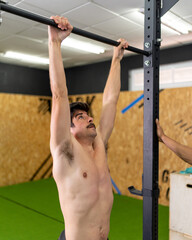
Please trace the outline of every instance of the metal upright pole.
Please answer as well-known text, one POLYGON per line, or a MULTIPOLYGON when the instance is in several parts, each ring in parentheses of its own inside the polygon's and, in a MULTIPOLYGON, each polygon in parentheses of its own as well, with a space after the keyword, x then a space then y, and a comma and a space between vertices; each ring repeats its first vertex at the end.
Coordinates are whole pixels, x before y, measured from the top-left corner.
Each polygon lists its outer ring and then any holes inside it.
POLYGON ((143 240, 158 240, 158 198, 159 194, 158 185, 158 172, 159 168, 158 153, 158 140, 156 132, 156 128, 155 119, 159 117, 159 56, 161 37, 160 21, 161 13, 161 0, 145 0, 145 23, 144 44, 145 50, 151 51, 153 53, 148 57, 144 57, 144 125, 143 148, 143 216, 143 240))
POLYGON ((161 7, 161 0, 145 0, 145 21, 144 44, 144 49, 152 53, 150 56, 144 56, 144 124, 143 147, 143 179, 142 190, 140 191, 131 186, 128 188, 131 193, 136 195, 143 196, 143 240, 158 240, 158 208, 159 186, 158 182, 159 176, 159 162, 158 157, 159 153, 158 142, 158 138, 156 132, 156 126, 155 119, 159 117, 159 61, 161 37, 161 24, 160 19, 170 8, 176 4, 180 0, 164 0, 162 9, 161 7))

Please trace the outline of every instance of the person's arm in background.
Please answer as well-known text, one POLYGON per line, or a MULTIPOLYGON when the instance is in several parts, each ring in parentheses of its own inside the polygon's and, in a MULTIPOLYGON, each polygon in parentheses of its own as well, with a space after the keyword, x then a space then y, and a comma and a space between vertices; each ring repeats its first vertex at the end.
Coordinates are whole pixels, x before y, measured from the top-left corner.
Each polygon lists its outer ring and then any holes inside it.
POLYGON ((158 119, 156 119, 157 131, 157 135, 159 139, 159 141, 163 143, 179 157, 186 162, 192 165, 192 148, 189 147, 181 144, 177 142, 165 135, 163 130, 162 127, 161 127, 158 119))

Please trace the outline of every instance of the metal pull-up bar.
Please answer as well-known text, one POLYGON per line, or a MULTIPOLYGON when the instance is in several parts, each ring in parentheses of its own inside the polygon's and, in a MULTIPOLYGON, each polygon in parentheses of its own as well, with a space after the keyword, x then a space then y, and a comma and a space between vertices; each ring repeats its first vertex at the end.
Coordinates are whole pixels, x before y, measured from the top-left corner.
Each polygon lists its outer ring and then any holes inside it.
MULTIPOLYGON (((0 1, 0 10, 14 14, 31 20, 58 28, 57 24, 51 19, 45 17, 28 11, 9 5, 6 3, 2 1, 0 1)), ((96 34, 91 33, 81 29, 74 27, 73 28, 72 33, 88 38, 107 44, 114 46, 118 46, 120 43, 116 41, 112 40, 96 34)), ((130 46, 127 46, 129 47, 125 49, 139 54, 141 54, 147 56, 148 56, 152 53, 130 46)))

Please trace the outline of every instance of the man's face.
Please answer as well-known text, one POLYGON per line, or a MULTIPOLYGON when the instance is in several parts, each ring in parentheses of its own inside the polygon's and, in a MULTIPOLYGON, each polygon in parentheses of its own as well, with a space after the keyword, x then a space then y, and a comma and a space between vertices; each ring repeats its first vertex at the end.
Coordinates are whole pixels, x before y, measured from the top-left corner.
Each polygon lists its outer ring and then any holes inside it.
POLYGON ((79 138, 84 137, 91 137, 95 138, 97 134, 96 132, 96 128, 93 122, 93 118, 88 115, 87 112, 86 112, 82 110, 76 110, 74 114, 73 115, 72 121, 74 125, 75 126, 71 127, 71 131, 73 135, 79 138))

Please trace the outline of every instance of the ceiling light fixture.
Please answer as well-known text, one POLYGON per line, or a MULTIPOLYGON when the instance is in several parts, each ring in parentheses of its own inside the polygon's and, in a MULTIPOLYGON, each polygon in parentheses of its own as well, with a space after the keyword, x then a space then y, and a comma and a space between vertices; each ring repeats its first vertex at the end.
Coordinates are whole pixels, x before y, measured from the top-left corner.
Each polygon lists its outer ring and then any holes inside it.
POLYGON ((68 47, 77 49, 83 51, 90 52, 88 53, 100 54, 105 52, 105 49, 104 48, 94 44, 87 42, 85 42, 69 37, 67 38, 62 42, 62 46, 64 47, 68 47))
MULTIPOLYGON (((169 11, 162 17, 161 18, 161 23, 168 28, 173 31, 177 32, 177 34, 188 34, 191 30, 192 32, 192 24, 189 23, 185 20, 173 13, 169 11)), ((144 9, 140 9, 136 11, 144 16, 144 9)))
POLYGON ((4 57, 18 60, 20 61, 33 63, 40 64, 49 64, 49 59, 47 58, 38 57, 33 55, 24 54, 16 52, 10 51, 8 51, 4 54, 3 55, 4 57))
POLYGON ((172 29, 177 31, 181 34, 188 34, 191 30, 192 32, 192 25, 190 24, 185 20, 180 17, 169 11, 170 12, 168 12, 161 18, 161 22, 168 27, 172 28, 172 29))

